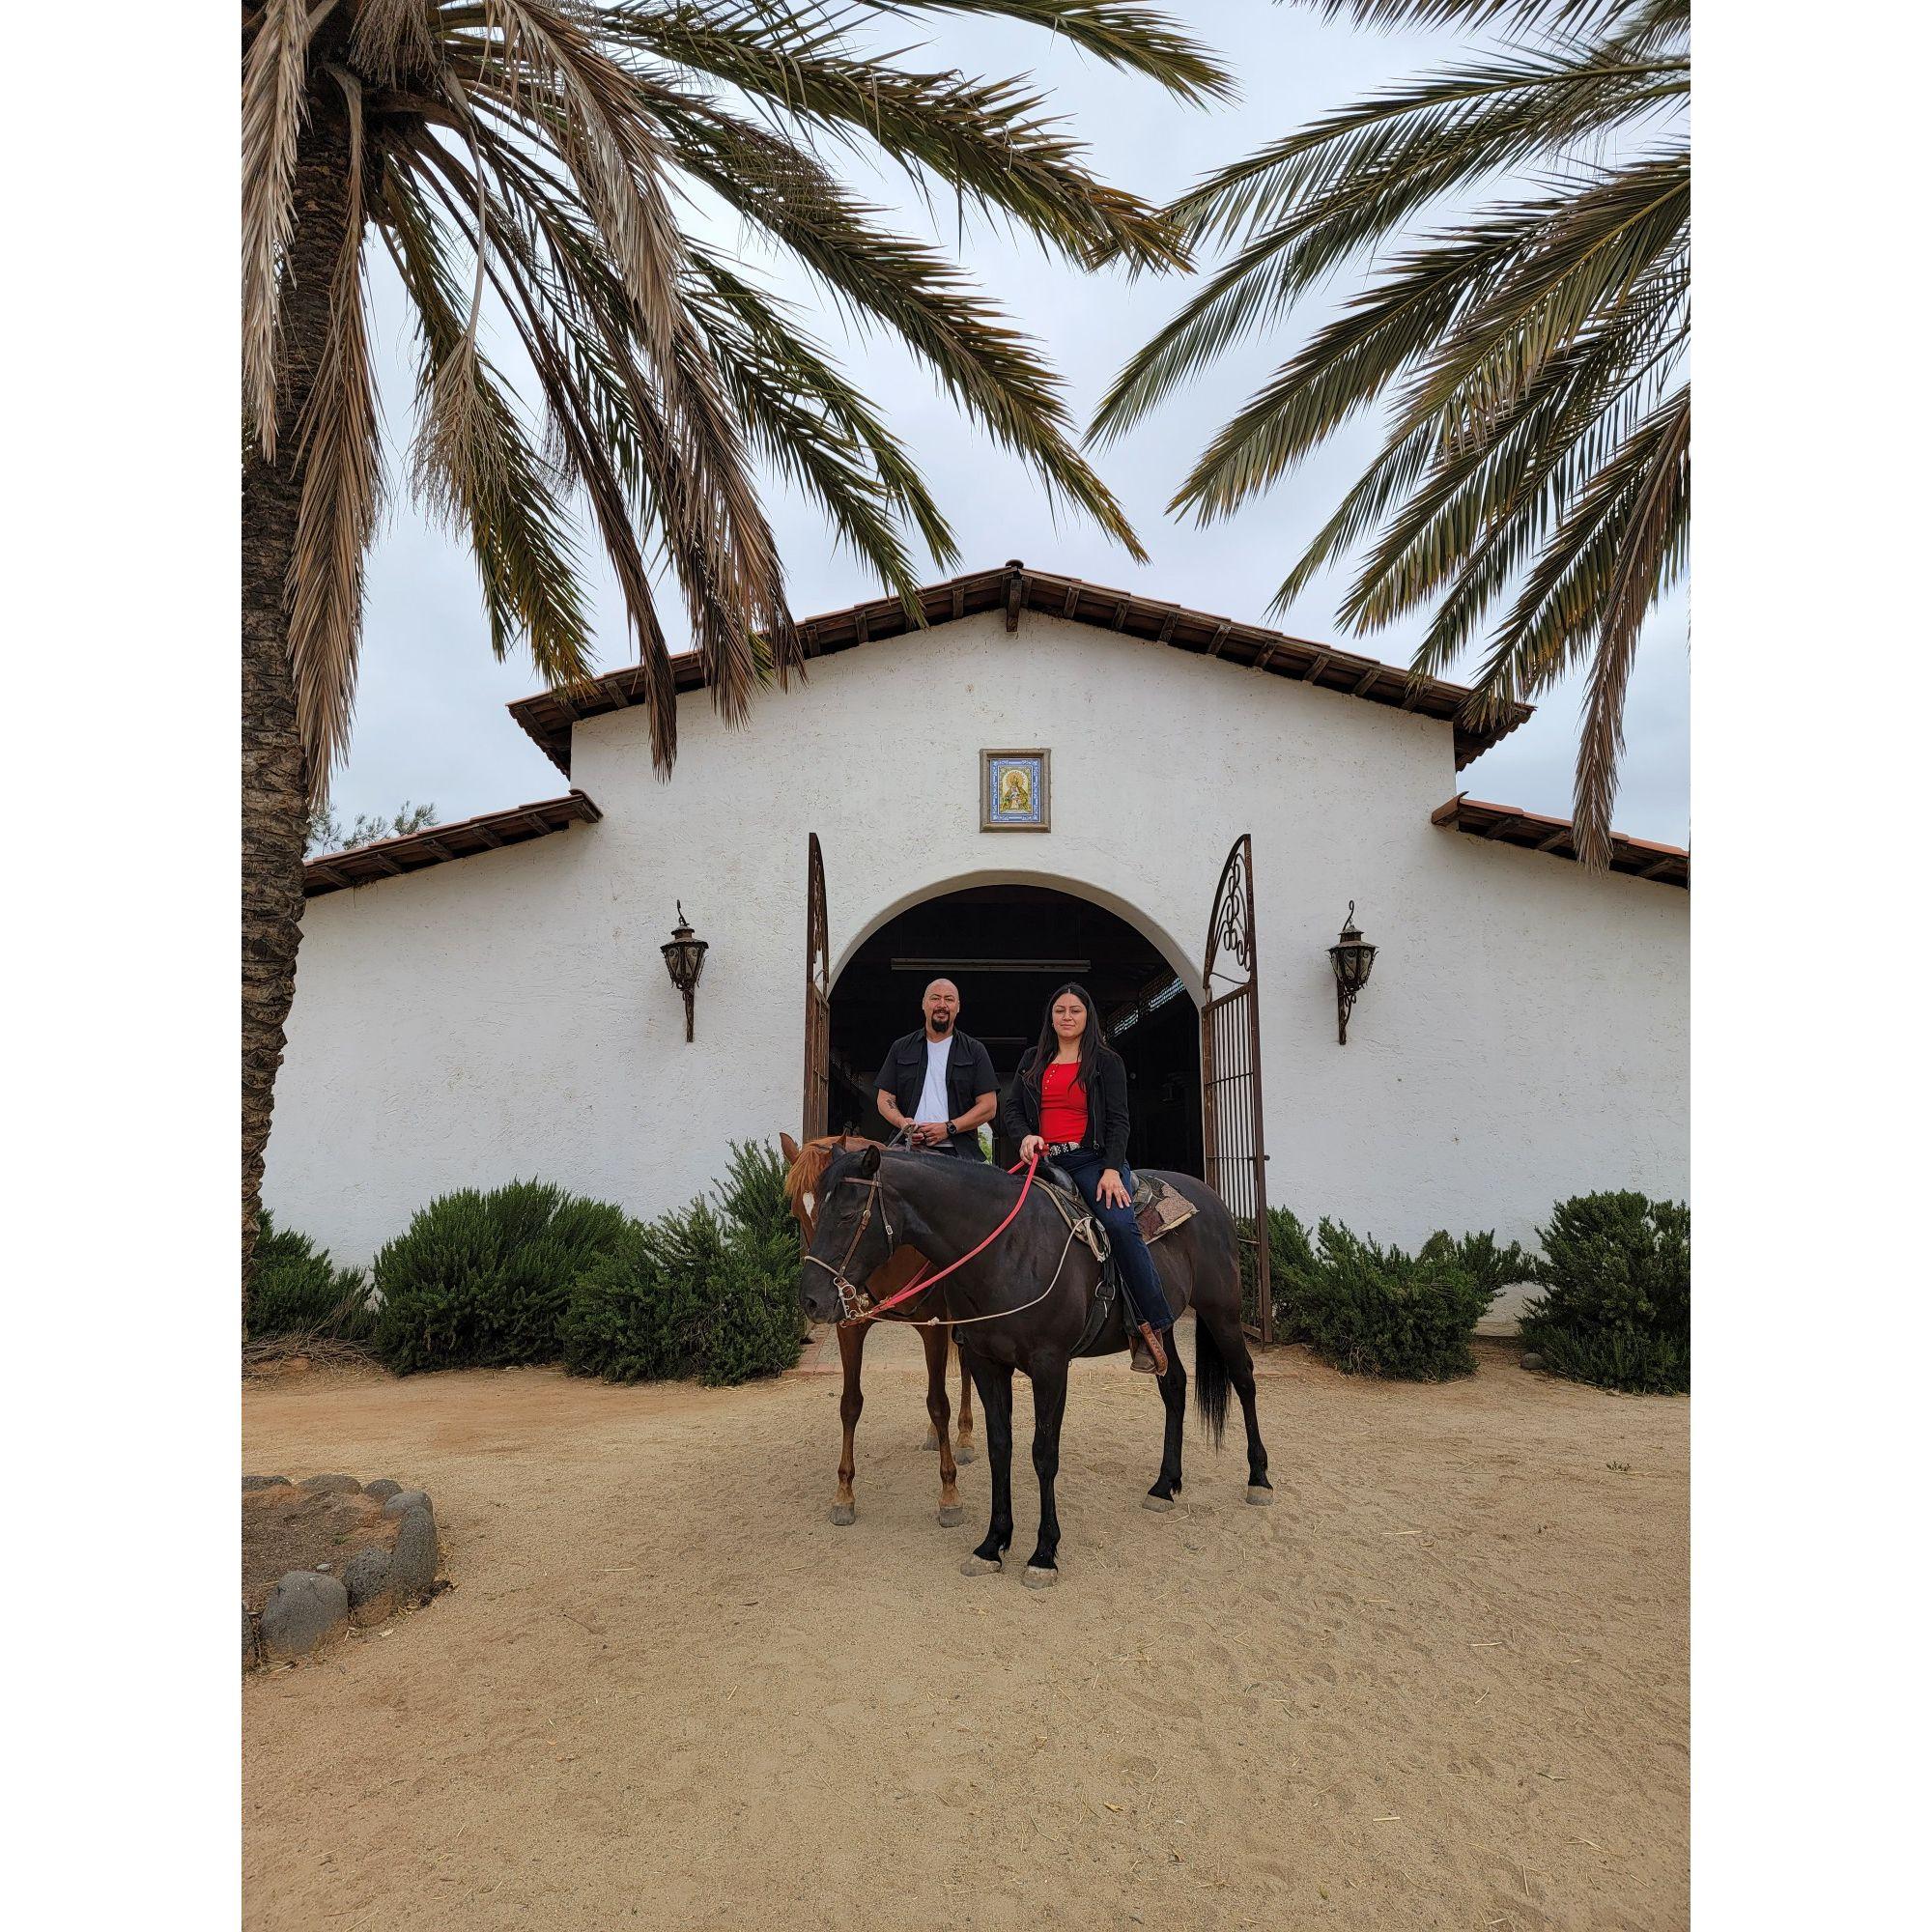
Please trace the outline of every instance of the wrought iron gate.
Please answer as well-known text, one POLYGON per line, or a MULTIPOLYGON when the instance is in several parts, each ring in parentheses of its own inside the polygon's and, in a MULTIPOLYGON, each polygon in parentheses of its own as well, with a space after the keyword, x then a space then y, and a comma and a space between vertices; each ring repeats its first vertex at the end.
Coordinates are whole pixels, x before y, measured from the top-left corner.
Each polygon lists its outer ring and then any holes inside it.
POLYGON ((1232 847, 1216 889, 1205 955, 1202 1031, 1203 1121, 1205 1176, 1236 1219, 1240 1247, 1244 1325, 1264 1344, 1273 1339, 1266 1194, 1251 837, 1244 833, 1232 847))
POLYGON ((824 868, 819 841, 815 833, 809 835, 804 1080, 803 1085, 803 1139, 809 1140, 828 1133, 829 1079, 829 945, 824 868))

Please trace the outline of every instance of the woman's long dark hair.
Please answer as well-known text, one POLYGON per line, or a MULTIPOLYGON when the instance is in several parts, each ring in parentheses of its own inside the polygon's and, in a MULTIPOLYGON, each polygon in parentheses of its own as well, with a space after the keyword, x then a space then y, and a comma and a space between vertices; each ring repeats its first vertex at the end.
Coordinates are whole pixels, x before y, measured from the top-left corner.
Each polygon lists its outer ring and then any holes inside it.
POLYGON ((1049 998, 1035 1056, 1025 1077, 1035 1094, 1040 1094, 1045 1067, 1054 1061, 1059 1051, 1059 1037, 1053 1026, 1052 1010, 1062 997, 1070 994, 1080 1000, 1087 1011, 1087 1022, 1080 1040, 1075 1083, 1085 1096, 1095 1092, 1094 1076, 1106 1046, 1095 1002, 1086 988, 1078 982, 1065 982, 1049 998))

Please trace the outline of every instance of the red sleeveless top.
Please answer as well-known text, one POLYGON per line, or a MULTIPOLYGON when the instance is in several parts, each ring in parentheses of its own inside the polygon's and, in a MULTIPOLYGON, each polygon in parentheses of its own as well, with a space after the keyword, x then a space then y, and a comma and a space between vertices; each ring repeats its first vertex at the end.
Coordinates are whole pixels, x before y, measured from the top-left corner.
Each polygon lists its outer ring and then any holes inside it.
POLYGON ((1039 1132, 1049 1144, 1077 1143, 1085 1139, 1089 1122, 1086 1094, 1076 1084, 1079 1068, 1078 1062, 1054 1062, 1044 1068, 1042 1078, 1039 1132))

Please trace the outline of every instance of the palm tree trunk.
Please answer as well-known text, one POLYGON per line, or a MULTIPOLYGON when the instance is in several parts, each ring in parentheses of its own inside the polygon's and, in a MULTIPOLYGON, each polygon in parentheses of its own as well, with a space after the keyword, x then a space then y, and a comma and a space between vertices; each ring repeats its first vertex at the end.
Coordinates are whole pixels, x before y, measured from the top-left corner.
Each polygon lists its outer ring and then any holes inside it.
POLYGON ((251 439, 242 468, 242 1319, 245 1327, 266 1151, 294 983, 303 900, 302 864, 311 776, 298 731, 295 684, 288 651, 289 568, 295 550, 301 484, 298 424, 327 339, 331 279, 347 218, 347 132, 340 94, 326 76, 317 75, 295 176, 295 216, 280 304, 282 362, 278 398, 275 462, 266 463, 251 439))

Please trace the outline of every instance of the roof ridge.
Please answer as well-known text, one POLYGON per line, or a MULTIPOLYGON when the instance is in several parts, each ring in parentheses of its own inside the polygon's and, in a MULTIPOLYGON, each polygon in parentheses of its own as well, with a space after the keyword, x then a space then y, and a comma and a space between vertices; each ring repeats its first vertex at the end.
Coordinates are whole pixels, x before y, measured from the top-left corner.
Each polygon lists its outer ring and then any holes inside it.
MULTIPOLYGON (((1130 591, 1028 567, 1017 558, 1004 565, 923 585, 918 593, 922 624, 911 622, 899 598, 889 593, 798 621, 806 660, 995 611, 1003 611, 1008 631, 1016 631, 1023 611, 1087 625, 1378 703, 1454 724, 1458 770, 1529 718, 1533 707, 1516 702, 1500 724, 1477 725, 1463 718, 1471 689, 1343 648, 1130 591)), ((509 703, 510 715, 567 776, 571 728, 580 720, 625 708, 641 695, 641 664, 619 668, 567 693, 553 688, 509 703)), ((671 658, 674 690, 681 695, 703 684, 697 652, 680 652, 671 658)))

